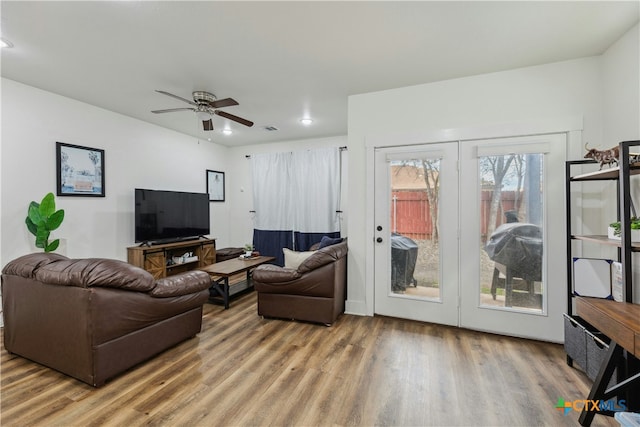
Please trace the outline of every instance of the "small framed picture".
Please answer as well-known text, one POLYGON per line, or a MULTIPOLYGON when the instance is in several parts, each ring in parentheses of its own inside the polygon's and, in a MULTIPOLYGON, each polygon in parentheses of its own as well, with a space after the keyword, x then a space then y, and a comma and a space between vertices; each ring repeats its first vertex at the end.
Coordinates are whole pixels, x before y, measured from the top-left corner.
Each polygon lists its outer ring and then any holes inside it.
POLYGON ((220 171, 206 170, 207 188, 207 192, 209 195, 209 201, 218 201, 225 202, 225 173, 220 171))
POLYGON ((105 177, 104 173, 105 159, 105 150, 68 144, 60 142, 56 142, 56 148, 57 196, 82 196, 105 197, 105 177))

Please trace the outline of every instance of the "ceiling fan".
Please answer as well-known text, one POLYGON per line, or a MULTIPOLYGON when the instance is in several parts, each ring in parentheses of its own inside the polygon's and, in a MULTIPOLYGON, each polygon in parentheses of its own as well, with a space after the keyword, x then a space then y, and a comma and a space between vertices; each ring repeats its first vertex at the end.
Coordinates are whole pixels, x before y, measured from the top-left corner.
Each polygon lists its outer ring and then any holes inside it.
POLYGON ((161 90, 156 90, 156 92, 178 99, 191 105, 193 107, 174 108, 170 109, 156 110, 150 111, 155 114, 182 111, 191 111, 195 112, 199 120, 201 120, 205 131, 214 131, 212 117, 214 114, 242 124, 249 127, 253 126, 254 123, 243 118, 218 110, 218 108, 239 105, 238 102, 231 98, 227 98, 218 100, 213 94, 203 91, 195 91, 192 93, 193 101, 181 97, 161 90))

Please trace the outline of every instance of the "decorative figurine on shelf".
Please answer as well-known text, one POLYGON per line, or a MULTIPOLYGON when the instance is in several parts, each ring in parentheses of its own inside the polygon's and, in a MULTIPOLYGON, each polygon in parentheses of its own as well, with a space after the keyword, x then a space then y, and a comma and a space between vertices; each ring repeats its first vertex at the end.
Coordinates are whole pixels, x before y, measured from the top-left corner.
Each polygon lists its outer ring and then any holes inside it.
POLYGON ((584 145, 587 152, 583 158, 590 158, 600 163, 600 170, 607 163, 610 167, 612 163, 618 164, 619 152, 619 148, 620 147, 616 146, 607 150, 598 150, 594 148, 590 149, 588 147, 588 142, 584 145))

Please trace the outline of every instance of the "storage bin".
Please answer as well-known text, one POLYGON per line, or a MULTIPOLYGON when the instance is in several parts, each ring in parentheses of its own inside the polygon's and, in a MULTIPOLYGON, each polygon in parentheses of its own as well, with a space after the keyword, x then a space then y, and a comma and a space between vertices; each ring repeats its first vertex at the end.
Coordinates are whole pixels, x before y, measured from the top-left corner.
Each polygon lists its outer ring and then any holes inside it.
MULTIPOLYGON (((587 375, 591 380, 595 380, 598 374, 603 361, 608 353, 610 339, 598 332, 585 331, 586 339, 586 369, 585 371, 587 375)), ((617 383, 617 369, 615 369, 607 388, 611 387, 617 383)))
POLYGON ((563 314, 564 318, 564 348, 568 356, 584 370, 586 369, 587 365, 586 343, 587 339, 586 331, 587 327, 585 322, 580 317, 563 314))

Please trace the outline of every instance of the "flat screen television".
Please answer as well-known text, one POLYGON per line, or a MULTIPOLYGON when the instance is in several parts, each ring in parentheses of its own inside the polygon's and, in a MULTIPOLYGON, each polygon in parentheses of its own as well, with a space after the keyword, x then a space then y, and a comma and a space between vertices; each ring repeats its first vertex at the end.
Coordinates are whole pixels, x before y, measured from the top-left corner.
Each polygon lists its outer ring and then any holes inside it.
POLYGON ((209 198, 208 193, 198 193, 152 190, 145 189, 135 189, 135 242, 162 243, 196 238, 210 233, 209 198))

